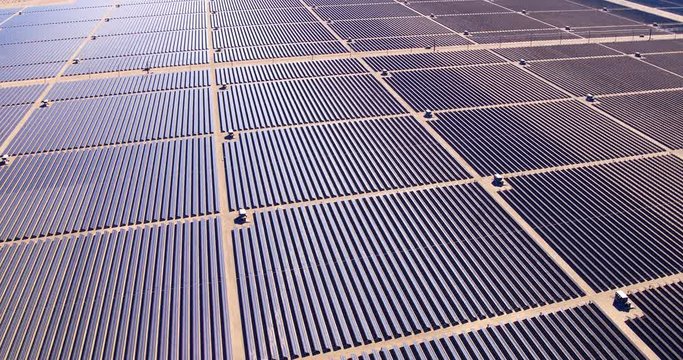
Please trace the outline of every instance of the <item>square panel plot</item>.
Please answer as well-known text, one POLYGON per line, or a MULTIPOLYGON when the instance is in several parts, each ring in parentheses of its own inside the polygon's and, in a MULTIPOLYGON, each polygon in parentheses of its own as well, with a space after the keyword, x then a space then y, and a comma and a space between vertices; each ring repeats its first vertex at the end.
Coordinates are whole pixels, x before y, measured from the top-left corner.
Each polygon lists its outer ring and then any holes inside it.
POLYGON ((170 141, 24 156, 14 159, 9 166, 0 167, 0 205, 5 211, 0 216, 0 241, 7 241, 99 229, 217 213, 216 182, 214 174, 214 151, 211 139, 199 139, 170 141))
POLYGON ((683 329, 683 318, 680 313, 683 308, 683 281, 674 283, 630 294, 630 298, 637 307, 643 311, 643 316, 627 320, 628 326, 662 359, 677 359, 683 352, 683 335, 680 330, 683 329))
POLYGON ((575 101, 560 102, 462 111, 438 114, 438 120, 430 121, 430 125, 481 174, 487 175, 499 174, 629 156, 661 151, 663 150, 587 106, 575 101))
POLYGON ((219 103, 222 127, 224 131, 249 129, 339 120, 400 114, 406 112, 384 87, 371 75, 317 78, 286 81, 266 82, 231 86, 228 90, 219 92, 219 103))
POLYGON ((35 102, 47 85, 28 85, 30 86, 8 87, 0 88, 0 106, 15 105, 31 104, 35 102))
POLYGON ((672 148, 683 149, 683 91, 669 91, 634 95, 625 95, 602 98, 597 106, 607 112, 663 144, 672 148))
POLYGON ((166 358, 174 354, 201 354, 212 359, 232 359, 231 353, 225 277, 220 220, 177 223, 141 228, 6 244, 2 246, 3 274, 0 285, 4 289, 18 289, 3 295, 3 320, 0 329, 3 333, 1 355, 23 354, 30 359, 57 358, 106 358, 110 353, 128 359, 145 357, 166 358), (190 343, 197 347, 196 352, 189 352, 186 346, 190 343))
POLYGON ((617 55, 620 53, 599 44, 571 44, 569 45, 537 46, 533 47, 507 48, 493 49, 493 51, 503 56, 512 61, 517 61, 521 59, 531 60, 561 59, 568 58, 601 56, 617 55))
POLYGON ((367 70, 358 60, 349 58, 342 59, 322 60, 298 62, 240 66, 216 69, 216 80, 218 84, 239 84, 270 81, 298 79, 367 73, 367 70))
POLYGON ((85 46, 79 54, 79 57, 84 59, 99 58, 107 58, 125 56, 142 55, 202 50, 207 49, 207 45, 206 30, 187 30, 183 31, 152 33, 146 33, 112 36, 107 36, 97 37, 96 40, 89 40, 85 46))
POLYGON ((586 10, 584 11, 548 12, 530 14, 530 16, 541 21, 563 28, 567 26, 574 28, 578 27, 605 26, 634 25, 638 23, 631 20, 616 16, 606 12, 598 10, 586 10))
POLYGON ((432 330, 569 299, 581 294, 577 287, 479 186, 472 184, 257 213, 251 226, 233 231, 233 237, 246 352, 248 358, 296 358, 432 330))
POLYGON ((514 321, 472 330, 441 338, 404 344, 375 351, 358 357, 352 356, 349 360, 405 359, 405 354, 410 354, 411 358, 423 360, 437 359, 516 359, 523 358, 544 359, 564 355, 568 358, 583 359, 616 357, 620 359, 646 359, 630 341, 595 304, 590 303, 582 306, 520 319, 514 321))
POLYGON ((610 1, 606 0, 570 0, 574 3, 582 5, 590 8, 599 9, 621 9, 626 8, 626 6, 614 3, 610 1))
POLYGON ((637 22, 645 24, 652 24, 656 23, 660 24, 673 23, 677 21, 668 18, 657 15, 634 9, 626 9, 624 10, 614 10, 613 14, 630 19, 637 22))
POLYGON ((446 1, 424 2, 411 3, 407 6, 425 15, 433 14, 438 15, 472 14, 490 13, 511 12, 511 11, 493 3, 481 0, 474 0, 470 1, 446 1))
POLYGON ((650 53, 671 52, 679 52, 683 51, 683 40, 677 39, 669 39, 667 40, 634 41, 626 42, 617 42, 606 44, 605 45, 616 50, 629 54, 633 54, 637 52, 644 54, 650 53))
POLYGON ((443 34, 451 33, 450 31, 442 26, 424 17, 411 17, 407 18, 400 18, 378 19, 361 20, 339 21, 333 23, 330 26, 339 36, 346 39, 392 37, 418 35, 443 34))
POLYGON ((266 59, 302 57, 308 57, 318 55, 336 54, 347 53, 348 51, 340 41, 331 41, 304 43, 298 43, 278 45, 230 48, 215 52, 215 62, 223 62, 242 61, 266 59))
POLYGON ((7 148, 9 154, 29 153, 125 143, 207 134, 212 132, 212 125, 209 88, 202 88, 118 96, 114 96, 56 102, 49 107, 36 109, 7 148))
POLYGON ((285 11, 281 9, 266 9, 246 11, 230 12, 220 12, 211 15, 211 20, 212 26, 217 27, 249 26, 262 25, 294 23, 317 22, 316 18, 307 8, 290 8, 285 11))
POLYGON ((528 11, 540 11, 563 10, 580 10, 586 8, 573 2, 562 0, 495 0, 495 3, 501 6, 517 11, 527 10, 528 11))
POLYGON ((417 48, 437 49, 443 46, 454 46, 471 44, 472 42, 461 36, 456 34, 440 34, 436 35, 415 36, 366 39, 355 40, 349 45, 356 51, 370 51, 400 49, 417 48))
POLYGON ((674 53, 670 54, 650 54, 645 57, 645 61, 649 63, 682 76, 683 76, 683 53, 674 53))
POLYGON ((323 19, 339 20, 362 19, 382 18, 403 17, 413 17, 419 14, 407 7, 397 3, 393 3, 389 4, 371 4, 344 6, 318 7, 314 11, 323 19))
POLYGON ((508 180, 512 189, 500 193, 552 247, 596 290, 603 291, 683 272, 683 225, 681 221, 683 184, 683 160, 674 156, 661 156, 652 158, 512 178, 508 180))
POLYGON ((439 110, 533 101, 556 99, 568 97, 567 95, 515 66, 508 64, 471 67, 421 70, 394 73, 385 79, 416 111, 439 110))
POLYGON ((530 71, 538 74, 578 96, 589 94, 605 94, 651 90, 683 87, 683 79, 632 57, 613 57, 609 58, 595 58, 541 62, 536 63, 529 67, 530 71))
POLYGON ((465 65, 500 63, 505 61, 488 50, 473 50, 471 51, 439 52, 430 53, 410 54, 371 57, 363 58, 375 71, 380 71, 384 69, 391 71, 396 70, 405 70, 429 68, 459 66, 465 65))
POLYGON ((463 179, 468 176, 442 146, 433 139, 416 119, 405 117, 377 120, 369 120, 241 133, 236 141, 225 143, 224 149, 228 186, 229 205, 232 210, 260 207, 341 196, 463 179))
POLYGON ((287 24, 241 27, 223 28, 213 31, 213 45, 215 49, 224 48, 271 45, 316 42, 337 40, 321 23, 302 23, 300 24, 287 24))
POLYGON ((480 44, 506 43, 513 42, 528 42, 531 47, 536 41, 551 40, 578 39, 581 37, 574 33, 556 29, 541 29, 539 30, 524 30, 481 33, 474 33, 467 37, 469 39, 480 44))
POLYGON ((466 31, 473 32, 486 32, 495 31, 518 30, 541 29, 549 29, 553 27, 528 17, 515 13, 502 13, 500 14, 459 15, 451 16, 440 16, 436 18, 436 21, 459 33, 466 31))

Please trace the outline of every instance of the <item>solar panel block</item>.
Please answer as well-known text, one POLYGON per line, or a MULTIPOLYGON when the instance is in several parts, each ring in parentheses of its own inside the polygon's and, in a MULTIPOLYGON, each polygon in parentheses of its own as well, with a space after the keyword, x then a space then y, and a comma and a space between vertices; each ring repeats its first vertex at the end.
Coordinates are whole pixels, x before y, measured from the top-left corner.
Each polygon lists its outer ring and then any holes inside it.
POLYGON ((50 78, 57 75, 64 65, 64 62, 55 62, 53 63, 47 63, 39 64, 4 67, 0 67, 0 82, 8 82, 28 80, 50 78))
POLYGON ((613 15, 610 13, 598 10, 587 10, 583 11, 548 12, 530 14, 530 16, 538 20, 560 27, 568 26, 573 27, 608 26, 633 25, 637 22, 625 18, 613 15))
POLYGON ((45 85, 28 85, 30 86, 10 87, 0 88, 0 106, 30 104, 34 103, 45 88, 45 85))
POLYGON ((157 91, 173 90, 204 87, 209 86, 209 74, 208 70, 191 71, 151 74, 131 76, 56 83, 49 92, 47 98, 51 100, 64 100, 139 93, 157 91))
POLYGON ((461 36, 456 34, 438 34, 436 35, 413 36, 401 37, 387 37, 383 38, 354 40, 350 45, 355 51, 370 51, 398 49, 419 48, 437 49, 438 47, 449 46, 454 46, 471 44, 472 42, 461 36))
POLYGON ((0 106, 0 119, 2 126, 0 126, 0 144, 5 142, 7 138, 29 109, 31 105, 25 104, 24 105, 6 106, 0 106))
POLYGON ((570 0, 574 3, 582 5, 588 7, 597 9, 601 9, 605 8, 609 10, 610 9, 616 9, 627 8, 623 5, 614 3, 610 1, 606 0, 570 0))
POLYGON ((404 17, 418 16, 419 14, 407 7, 397 3, 389 3, 385 4, 367 4, 348 6, 319 7, 313 10, 323 19, 340 20, 363 19, 381 18, 404 17))
POLYGON ((205 30, 186 30, 182 31, 151 33, 143 33, 113 36, 105 36, 99 37, 95 40, 89 40, 78 56, 83 59, 100 58, 107 58, 125 56, 142 55, 202 50, 207 49, 207 39, 205 30))
POLYGON ((671 39, 667 40, 638 41, 626 42, 617 42, 606 44, 609 47, 628 54, 633 54, 637 52, 644 54, 650 53, 673 52, 679 52, 683 51, 683 40, 677 39, 671 39))
POLYGON ((0 206, 5 210, 0 216, 0 241, 7 241, 84 231, 210 214, 217 212, 216 183, 214 175, 214 157, 213 142, 205 139, 181 140, 43 154, 15 158, 9 166, 0 167, 0 206))
POLYGON ((0 247, 3 274, 0 278, 2 308, 0 353, 3 357, 40 358, 196 358, 230 359, 229 324, 224 282, 225 277, 220 222, 213 220, 151 226, 143 228, 16 243, 0 247))
POLYGON ((69 39, 81 38, 85 38, 96 25, 97 21, 88 21, 84 22, 78 22, 62 24, 55 24, 39 25, 33 26, 29 29, 22 27, 4 28, 0 29, 0 45, 13 44, 32 42, 69 39))
POLYGON ((479 106, 565 98, 565 94, 511 64, 470 67, 437 69, 410 71, 393 73, 386 80, 415 110, 422 111, 429 109, 434 110, 440 110, 479 106))
POLYGON ((229 12, 219 12, 211 15, 211 22, 213 26, 221 27, 247 26, 277 24, 297 23, 310 22, 318 22, 315 17, 308 9, 302 8, 290 8, 285 11, 278 9, 266 9, 245 11, 229 12))
POLYGON ((49 107, 36 109, 9 146, 7 152, 11 154, 19 154, 145 141, 156 140, 207 134, 213 132, 210 103, 210 93, 208 88, 192 89, 84 99, 57 102, 49 107))
POLYGON ((389 18, 337 21, 329 25, 339 36, 345 39, 378 38, 383 37, 394 37, 420 35, 446 34, 451 32, 448 29, 424 17, 411 17, 407 18, 389 18))
POLYGON ((249 129, 319 122, 400 114, 406 112, 401 106, 379 82, 371 75, 350 76, 304 79, 298 80, 267 82, 229 86, 228 90, 219 92, 219 103, 221 122, 224 131, 249 129))
POLYGON ((683 87, 683 78, 677 77, 646 63, 631 57, 612 57, 610 58, 596 58, 542 62, 537 63, 530 67, 529 70, 540 75, 576 95, 581 96, 588 94, 605 94, 651 90, 683 87))
POLYGON ((334 59, 332 60, 324 60, 286 63, 270 64, 235 67, 216 69, 217 84, 236 84, 282 80, 286 80, 344 75, 368 73, 361 63, 355 59, 334 59))
POLYGON ((681 331, 683 327, 683 317, 681 311, 683 307, 683 283, 678 282, 630 294, 630 299, 643 311, 644 316, 628 320, 627 323, 648 345, 662 359, 675 359, 683 353, 683 335, 681 331))
POLYGON ((600 44, 571 44, 567 45, 537 46, 531 47, 509 48, 503 48, 492 50, 512 61, 517 61, 521 59, 530 60, 536 60, 559 59, 585 57, 619 55, 619 53, 600 44))
POLYGON ((60 62, 65 63, 75 51, 83 40, 81 39, 70 39, 68 40, 58 40, 46 42, 27 43, 23 43, 4 45, 0 45, 0 54, 3 54, 0 58, 0 66, 1 72, 12 71, 12 69, 7 69, 6 67, 22 65, 38 64, 60 62))
POLYGON ((252 60, 299 57, 306 57, 320 55, 338 54, 347 53, 348 51, 339 41, 325 41, 323 42, 318 42, 291 44, 265 46, 249 47, 233 48, 222 50, 215 54, 215 62, 221 62, 244 61, 252 60))
POLYGON ((438 114, 439 120, 430 121, 430 125, 481 174, 490 175, 507 173, 623 157, 662 151, 660 147, 654 145, 613 121, 588 107, 576 101, 558 102, 442 113, 438 114))
POLYGON ((683 91, 673 91, 671 92, 661 92, 645 94, 615 96, 602 98, 598 107, 665 145, 674 148, 683 149, 683 113, 680 108, 683 103, 683 91))
POLYGON ((144 17, 181 14, 198 13, 204 13, 206 10, 204 1, 183 1, 177 2, 173 2, 155 3, 131 4, 123 4, 119 7, 114 9, 110 14, 109 18, 144 17))
POLYGON ((513 189, 500 193, 526 220, 594 289, 602 291, 674 274, 683 271, 683 227, 680 220, 683 208, 680 198, 683 188, 683 160, 672 155, 571 170, 545 173, 508 179, 513 189))
POLYGON ((212 0, 210 3, 210 9, 217 11, 232 11, 241 10, 264 9, 288 9, 284 11, 287 11, 292 8, 303 7, 303 4, 298 0, 212 0))
POLYGON ((331 41, 336 39, 331 33, 327 31, 323 25, 318 23, 301 23, 299 24, 285 24, 258 26, 222 28, 213 31, 213 44, 214 48, 225 48, 270 45, 331 41))
MULTIPOLYGON (((90 21, 102 19, 108 10, 108 7, 98 7, 96 8, 90 8, 76 9, 57 11, 22 12, 22 15, 12 17, 12 18, 1 25, 5 28, 12 27, 22 27, 32 25, 66 23, 82 21, 90 21)), ((30 28, 25 29, 30 31, 30 28)))
POLYGON ((131 56, 127 56, 112 58, 86 59, 79 59, 78 64, 70 64, 67 68, 63 76, 69 76, 133 70, 153 69, 166 67, 179 66, 189 66, 209 63, 209 55, 207 50, 201 51, 193 51, 131 56))
POLYGON ((672 53, 670 54, 648 54, 645 61, 649 63, 682 76, 683 76, 683 53, 672 53))
POLYGON ((512 221, 477 184, 436 189, 256 213, 252 226, 233 231, 243 329, 247 358, 294 358, 422 332, 564 300, 580 295, 580 291, 512 221))
POLYGON ((527 10, 528 11, 541 11, 574 10, 579 10, 584 9, 584 7, 573 2, 562 0, 495 0, 495 3, 501 6, 517 11, 527 10))
POLYGON ((369 57, 363 59, 376 71, 380 71, 384 69, 391 71, 396 70, 407 70, 427 68, 452 67, 457 66, 483 64, 489 64, 505 62, 504 60, 489 51, 483 50, 473 50, 469 51, 443 52, 409 54, 369 57))
POLYGON ((633 9, 618 9, 613 11, 614 14, 627 18, 640 23, 649 24, 657 23, 660 24, 670 23, 674 23, 675 21, 671 19, 657 15, 642 11, 633 9))
POLYGON ((436 21, 459 33, 466 31, 473 32, 483 32, 513 30, 546 29, 553 27, 538 21, 526 16, 515 13, 501 13, 497 14, 460 15, 442 16, 437 17, 436 21))
POLYGON ((425 15, 446 15, 469 14, 496 13, 507 12, 512 12, 509 10, 490 2, 479 0, 470 0, 468 1, 436 1, 411 3, 407 6, 425 15))
POLYGON ((199 13, 194 14, 185 14, 145 17, 119 18, 111 19, 100 26, 97 30, 97 35, 102 36, 120 35, 144 33, 155 32, 169 32, 183 30, 206 29, 206 18, 205 14, 199 13))
POLYGON ((414 118, 404 117, 379 120, 370 120, 242 133, 238 139, 224 144, 224 152, 228 182, 228 201, 232 210, 260 207, 341 196, 463 179, 469 177, 437 142, 430 137, 422 125, 414 118))
POLYGON ((574 39, 578 39, 581 37, 575 33, 557 29, 538 29, 536 30, 520 30, 496 32, 471 33, 467 38, 472 41, 481 44, 488 44, 512 42, 528 42, 529 46, 534 45, 535 41, 555 40, 574 39))
POLYGON ((513 359, 525 357, 541 359, 558 358, 587 359, 598 358, 645 359, 635 346, 618 330, 596 305, 591 303, 583 306, 532 317, 501 325, 497 325, 444 338, 383 349, 351 357, 352 360, 364 360, 415 359, 426 360, 439 358, 444 359, 513 359))

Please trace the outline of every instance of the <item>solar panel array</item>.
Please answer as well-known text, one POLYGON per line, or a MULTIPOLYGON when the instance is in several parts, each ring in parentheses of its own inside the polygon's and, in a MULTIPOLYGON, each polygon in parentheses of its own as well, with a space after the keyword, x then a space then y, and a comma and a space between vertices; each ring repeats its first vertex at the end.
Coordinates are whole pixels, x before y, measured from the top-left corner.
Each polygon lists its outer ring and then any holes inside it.
POLYGON ((679 294, 683 265, 683 110, 683 40, 676 38, 679 0, 637 0, 659 10, 641 11, 602 0, 206 0, 78 0, 73 3, 0 9, 0 156, 0 217, 0 357, 37 358, 371 358, 647 358, 650 353, 676 358, 681 332, 679 294), (614 290, 627 290, 643 316, 618 315, 606 300, 614 290), (645 281, 652 289, 634 293, 645 281))

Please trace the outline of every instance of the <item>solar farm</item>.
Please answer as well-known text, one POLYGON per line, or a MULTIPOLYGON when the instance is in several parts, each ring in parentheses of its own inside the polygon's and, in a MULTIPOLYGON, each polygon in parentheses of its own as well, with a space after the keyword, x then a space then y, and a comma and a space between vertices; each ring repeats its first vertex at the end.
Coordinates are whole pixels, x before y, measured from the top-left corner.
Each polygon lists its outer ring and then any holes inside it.
POLYGON ((683 359, 683 0, 4 0, 0 8, 0 359, 683 359))

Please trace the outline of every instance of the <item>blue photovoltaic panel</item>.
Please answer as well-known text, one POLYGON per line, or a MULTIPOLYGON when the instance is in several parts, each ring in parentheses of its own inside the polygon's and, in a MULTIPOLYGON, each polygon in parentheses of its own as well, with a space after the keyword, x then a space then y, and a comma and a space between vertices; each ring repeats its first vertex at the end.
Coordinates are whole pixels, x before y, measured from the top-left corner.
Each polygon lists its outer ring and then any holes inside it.
POLYGON ((480 109, 437 114, 440 120, 430 121, 430 125, 481 174, 486 175, 500 174, 630 156, 662 151, 663 149, 638 136, 624 127, 577 101, 564 101, 551 103, 480 109))
POLYGON ((222 62, 243 61, 263 59, 268 59, 298 57, 310 57, 318 55, 339 54, 349 52, 339 41, 326 41, 322 42, 276 45, 223 49, 219 52, 215 52, 215 61, 219 63, 222 62))
POLYGON ((195 13, 204 13, 206 10, 204 1, 183 1, 177 2, 152 3, 130 4, 124 4, 112 11, 110 17, 113 18, 142 17, 195 13))
POLYGON ((4 143, 6 139, 23 117, 30 107, 29 103, 24 105, 6 106, 1 106, 0 109, 0 144, 4 143))
POLYGON ((112 19, 99 27, 96 35, 103 36, 131 34, 153 32, 167 32, 183 30, 206 29, 206 18, 205 14, 187 14, 171 15, 148 17, 122 18, 112 19))
POLYGON ((216 186, 213 142, 209 139, 199 139, 159 142, 35 155, 15 158, 10 165, 0 167, 0 208, 5 209, 0 215, 0 241, 7 241, 98 229, 209 214, 217 212, 216 186))
POLYGON ((641 317, 627 320, 627 323, 661 359, 677 359, 683 352, 683 317, 683 282, 676 282, 661 287, 649 289, 631 294, 630 298, 645 314, 641 317))
POLYGON ((583 168, 510 178, 511 189, 500 193, 547 242, 596 290, 603 291, 683 272, 683 228, 681 224, 683 205, 680 198, 683 191, 683 160, 673 155, 583 168))
POLYGON ((97 21, 88 21, 84 22, 78 22, 62 24, 52 24, 31 26, 30 28, 22 27, 0 29, 0 45, 53 40, 81 38, 85 38, 96 25, 97 21))
POLYGON ((63 100, 138 93, 145 92, 183 89, 209 86, 209 74, 208 70, 152 74, 79 81, 73 82, 61 82, 54 85, 47 97, 51 100, 63 100))
POLYGON ((5 45, 0 45, 0 72, 11 71, 10 69, 6 69, 3 67, 22 65, 62 62, 62 64, 66 62, 76 50, 83 41, 83 39, 72 39, 68 40, 61 40, 31 43, 24 43, 5 45))
POLYGON ((0 88, 0 106, 30 104, 34 103, 45 88, 45 85, 29 85, 31 86, 10 87, 0 88))
POLYGON ((429 135, 421 124, 414 118, 405 117, 389 119, 347 122, 332 124, 242 133, 236 141, 223 144, 228 184, 230 209, 261 207, 309 200, 443 182, 467 178, 467 174, 447 152, 429 135))
POLYGON ((13 243, 0 247, 0 258, 2 265, 0 308, 2 312, 0 356, 32 359, 65 358, 155 358, 232 359, 225 285, 225 275, 220 222, 211 220, 188 222, 60 238, 13 243))
POLYGON ((473 51, 441 52, 394 55, 384 56, 368 57, 363 59, 375 70, 378 71, 385 69, 390 71, 395 70, 405 70, 427 68, 447 67, 480 64, 504 63, 504 60, 487 50, 471 50, 473 51))
POLYGON ((511 64, 475 67, 451 68, 397 72, 385 79, 412 107, 419 111, 451 109, 469 107, 566 98, 567 95, 511 64))
POLYGON ((5 27, 23 27, 29 25, 65 23, 83 21, 100 20, 108 10, 108 7, 98 7, 94 8, 75 9, 56 11, 32 11, 23 12, 23 14, 15 16, 1 26, 5 27))
POLYGON ((79 57, 84 59, 95 58, 107 58, 125 56, 154 54, 201 50, 207 49, 207 45, 206 30, 186 30, 182 31, 153 33, 146 33, 112 36, 105 36, 99 37, 95 40, 90 40, 79 54, 79 57))
POLYGON ((50 78, 56 76, 64 66, 66 62, 55 62, 53 63, 48 63, 28 65, 5 67, 0 69, 0 82, 6 82, 50 78))
POLYGON ((503 56, 512 61, 519 61, 520 59, 531 60, 562 59, 567 58, 601 56, 620 55, 617 51, 612 50, 607 47, 600 44, 570 44, 568 45, 538 46, 531 47, 509 48, 494 49, 493 51, 503 56))
POLYGON ((318 19, 305 8, 289 8, 284 11, 281 9, 268 9, 232 12, 220 12, 211 15, 211 20, 212 26, 217 27, 252 26, 259 25, 266 25, 309 22, 316 23, 318 19))
POLYGON ((513 359, 524 358, 547 359, 593 359, 597 358, 646 359, 640 352, 603 313, 595 304, 590 303, 579 307, 541 315, 495 326, 488 326, 479 330, 461 333, 453 336, 393 347, 355 355, 349 360, 378 360, 411 359, 420 360, 443 359, 513 359))
POLYGON ((11 154, 28 153, 154 140, 205 134, 212 133, 212 124, 209 88, 193 89, 138 94, 56 102, 49 107, 36 109, 9 146, 7 152, 11 154))
POLYGON ((153 69, 166 67, 179 66, 187 66, 203 64, 208 64, 209 60, 209 55, 207 50, 195 51, 132 56, 128 56, 112 58, 90 59, 81 59, 78 64, 70 64, 65 71, 64 76, 122 71, 131 70, 153 69))
POLYGON ((256 213, 251 227, 234 230, 233 234, 246 355, 250 358, 294 358, 408 335, 530 308, 579 296, 581 292, 524 232, 519 229, 479 185, 470 184, 429 190, 256 213))
POLYGON ((387 37, 383 38, 354 40, 350 45, 355 51, 371 51, 401 49, 418 48, 438 49, 443 46, 454 46, 471 44, 472 42, 457 34, 437 34, 435 35, 414 36, 402 37, 387 37))
POLYGON ((382 37, 392 37, 418 35, 449 34, 450 30, 424 17, 410 17, 406 18, 367 19, 361 20, 337 21, 329 26, 340 36, 345 39, 375 38, 382 37))
POLYGON ((285 24, 258 26, 240 27, 223 28, 213 31, 213 44, 214 48, 226 48, 256 46, 319 42, 337 40, 321 23, 301 23, 299 24, 285 24))
POLYGON ((601 98, 598 107, 614 116, 666 146, 676 149, 683 149, 683 112, 681 108, 683 101, 683 91, 679 90, 644 94, 623 95, 601 98))
POLYGON ((400 114, 406 111, 372 75, 318 78, 233 85, 227 90, 219 92, 219 103, 222 126, 224 130, 238 130, 359 118, 400 114))
POLYGON ((305 6, 298 0, 212 0, 210 3, 211 10, 220 11, 250 10, 257 9, 279 9, 284 12, 289 11, 290 8, 295 8, 305 6))
POLYGON ((340 20, 363 19, 381 18, 402 17, 412 17, 420 15, 407 7, 397 3, 388 3, 386 4, 362 4, 351 6, 342 6, 320 7, 313 10, 323 19, 340 20))
POLYGON ((258 65, 235 67, 216 69, 217 84, 234 84, 269 81, 331 76, 342 75, 368 73, 365 68, 357 59, 335 59, 331 60, 326 60, 299 62, 271 64, 258 65))

